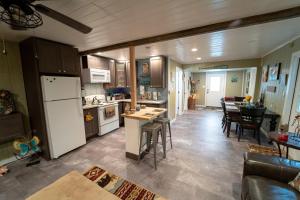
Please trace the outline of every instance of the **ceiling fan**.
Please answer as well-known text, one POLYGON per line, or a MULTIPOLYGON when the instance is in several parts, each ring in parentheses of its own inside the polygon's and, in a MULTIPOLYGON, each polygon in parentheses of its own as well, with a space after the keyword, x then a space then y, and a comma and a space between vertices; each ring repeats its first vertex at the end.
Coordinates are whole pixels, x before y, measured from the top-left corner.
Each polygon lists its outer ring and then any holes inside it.
POLYGON ((89 27, 71 18, 41 4, 33 4, 33 2, 41 0, 0 0, 0 20, 10 25, 12 29, 17 30, 25 30, 29 28, 35 28, 42 25, 43 21, 40 13, 41 13, 60 22, 64 24, 85 34, 86 34, 92 31, 92 28, 89 27))

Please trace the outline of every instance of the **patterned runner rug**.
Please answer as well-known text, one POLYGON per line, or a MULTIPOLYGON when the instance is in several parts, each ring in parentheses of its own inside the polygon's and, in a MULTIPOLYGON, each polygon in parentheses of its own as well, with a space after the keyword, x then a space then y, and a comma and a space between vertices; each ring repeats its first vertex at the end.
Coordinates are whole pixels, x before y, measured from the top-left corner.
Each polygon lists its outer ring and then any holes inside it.
POLYGON ((120 177, 110 173, 105 170, 104 170, 99 167, 95 166, 86 172, 84 175, 86 177, 92 181, 98 184, 99 186, 123 200, 165 200, 167 199, 161 197, 142 187, 128 181, 120 177))

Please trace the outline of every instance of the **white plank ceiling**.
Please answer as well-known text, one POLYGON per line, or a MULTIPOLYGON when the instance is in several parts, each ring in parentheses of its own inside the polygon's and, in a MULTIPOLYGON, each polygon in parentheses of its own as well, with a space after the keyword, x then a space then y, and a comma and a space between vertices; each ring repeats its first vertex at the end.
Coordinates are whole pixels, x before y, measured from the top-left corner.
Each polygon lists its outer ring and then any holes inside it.
MULTIPOLYGON (((43 15, 44 25, 36 29, 24 31, 11 31, 7 25, 0 23, 0 36, 8 40, 19 41, 29 36, 36 36, 61 42, 71 44, 77 47, 81 50, 86 50, 122 42, 199 26, 218 22, 233 19, 280 10, 296 6, 300 6, 300 0, 253 0, 249 1, 245 0, 53 0, 38 2, 65 14, 93 28, 92 32, 88 34, 82 34, 68 27, 43 15)), ((201 62, 217 60, 239 59, 260 56, 282 42, 300 33, 299 26, 299 18, 287 21, 271 23, 262 25, 187 38, 154 44, 150 44, 150 49, 146 49, 142 46, 137 48, 137 57, 144 57, 156 54, 169 55, 174 59, 183 63, 191 63, 198 62, 195 57, 202 57, 201 62), (195 47, 200 50, 196 52, 191 52, 190 49, 195 47)), ((127 59, 127 51, 116 51, 114 52, 103 53, 118 59, 127 59)))

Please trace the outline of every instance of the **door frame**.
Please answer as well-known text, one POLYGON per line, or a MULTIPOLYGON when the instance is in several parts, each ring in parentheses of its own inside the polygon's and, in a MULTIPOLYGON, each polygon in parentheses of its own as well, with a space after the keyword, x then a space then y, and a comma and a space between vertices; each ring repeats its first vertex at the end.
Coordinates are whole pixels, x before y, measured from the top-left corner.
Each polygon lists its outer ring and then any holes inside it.
POLYGON ((205 79, 205 107, 207 107, 207 94, 208 78, 208 74, 213 73, 224 73, 224 83, 223 94, 225 97, 226 89, 227 75, 227 71, 215 71, 209 72, 210 71, 206 72, 205 77, 206 81, 205 79))
POLYGON ((176 86, 175 84, 176 90, 176 110, 175 108, 176 112, 175 111, 176 115, 182 115, 183 113, 183 85, 184 87, 183 82, 183 69, 177 66, 176 67, 176 86), (179 87, 178 89, 178 87, 180 83, 181 83, 181 92, 179 96, 178 92, 179 87), (180 71, 181 73, 181 77, 179 77, 180 71), (181 104, 180 106, 180 101, 179 101, 181 98, 181 104), (180 81, 178 80, 181 80, 181 82, 180 81))
POLYGON ((291 114, 293 100, 294 92, 295 92, 297 76, 299 63, 300 55, 300 51, 299 51, 292 53, 289 75, 288 82, 286 87, 287 89, 285 95, 285 97, 281 121, 284 124, 289 124, 289 122, 291 114))

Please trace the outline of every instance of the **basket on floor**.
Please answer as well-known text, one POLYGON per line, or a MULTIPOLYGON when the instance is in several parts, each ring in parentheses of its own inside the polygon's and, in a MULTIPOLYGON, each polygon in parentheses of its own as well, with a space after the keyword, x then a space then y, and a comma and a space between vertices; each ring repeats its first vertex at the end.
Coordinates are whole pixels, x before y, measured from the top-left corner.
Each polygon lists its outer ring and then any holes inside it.
POLYGON ((279 150, 275 148, 265 146, 254 144, 249 144, 248 146, 248 150, 249 152, 260 153, 266 155, 277 156, 281 155, 279 153, 279 150))

